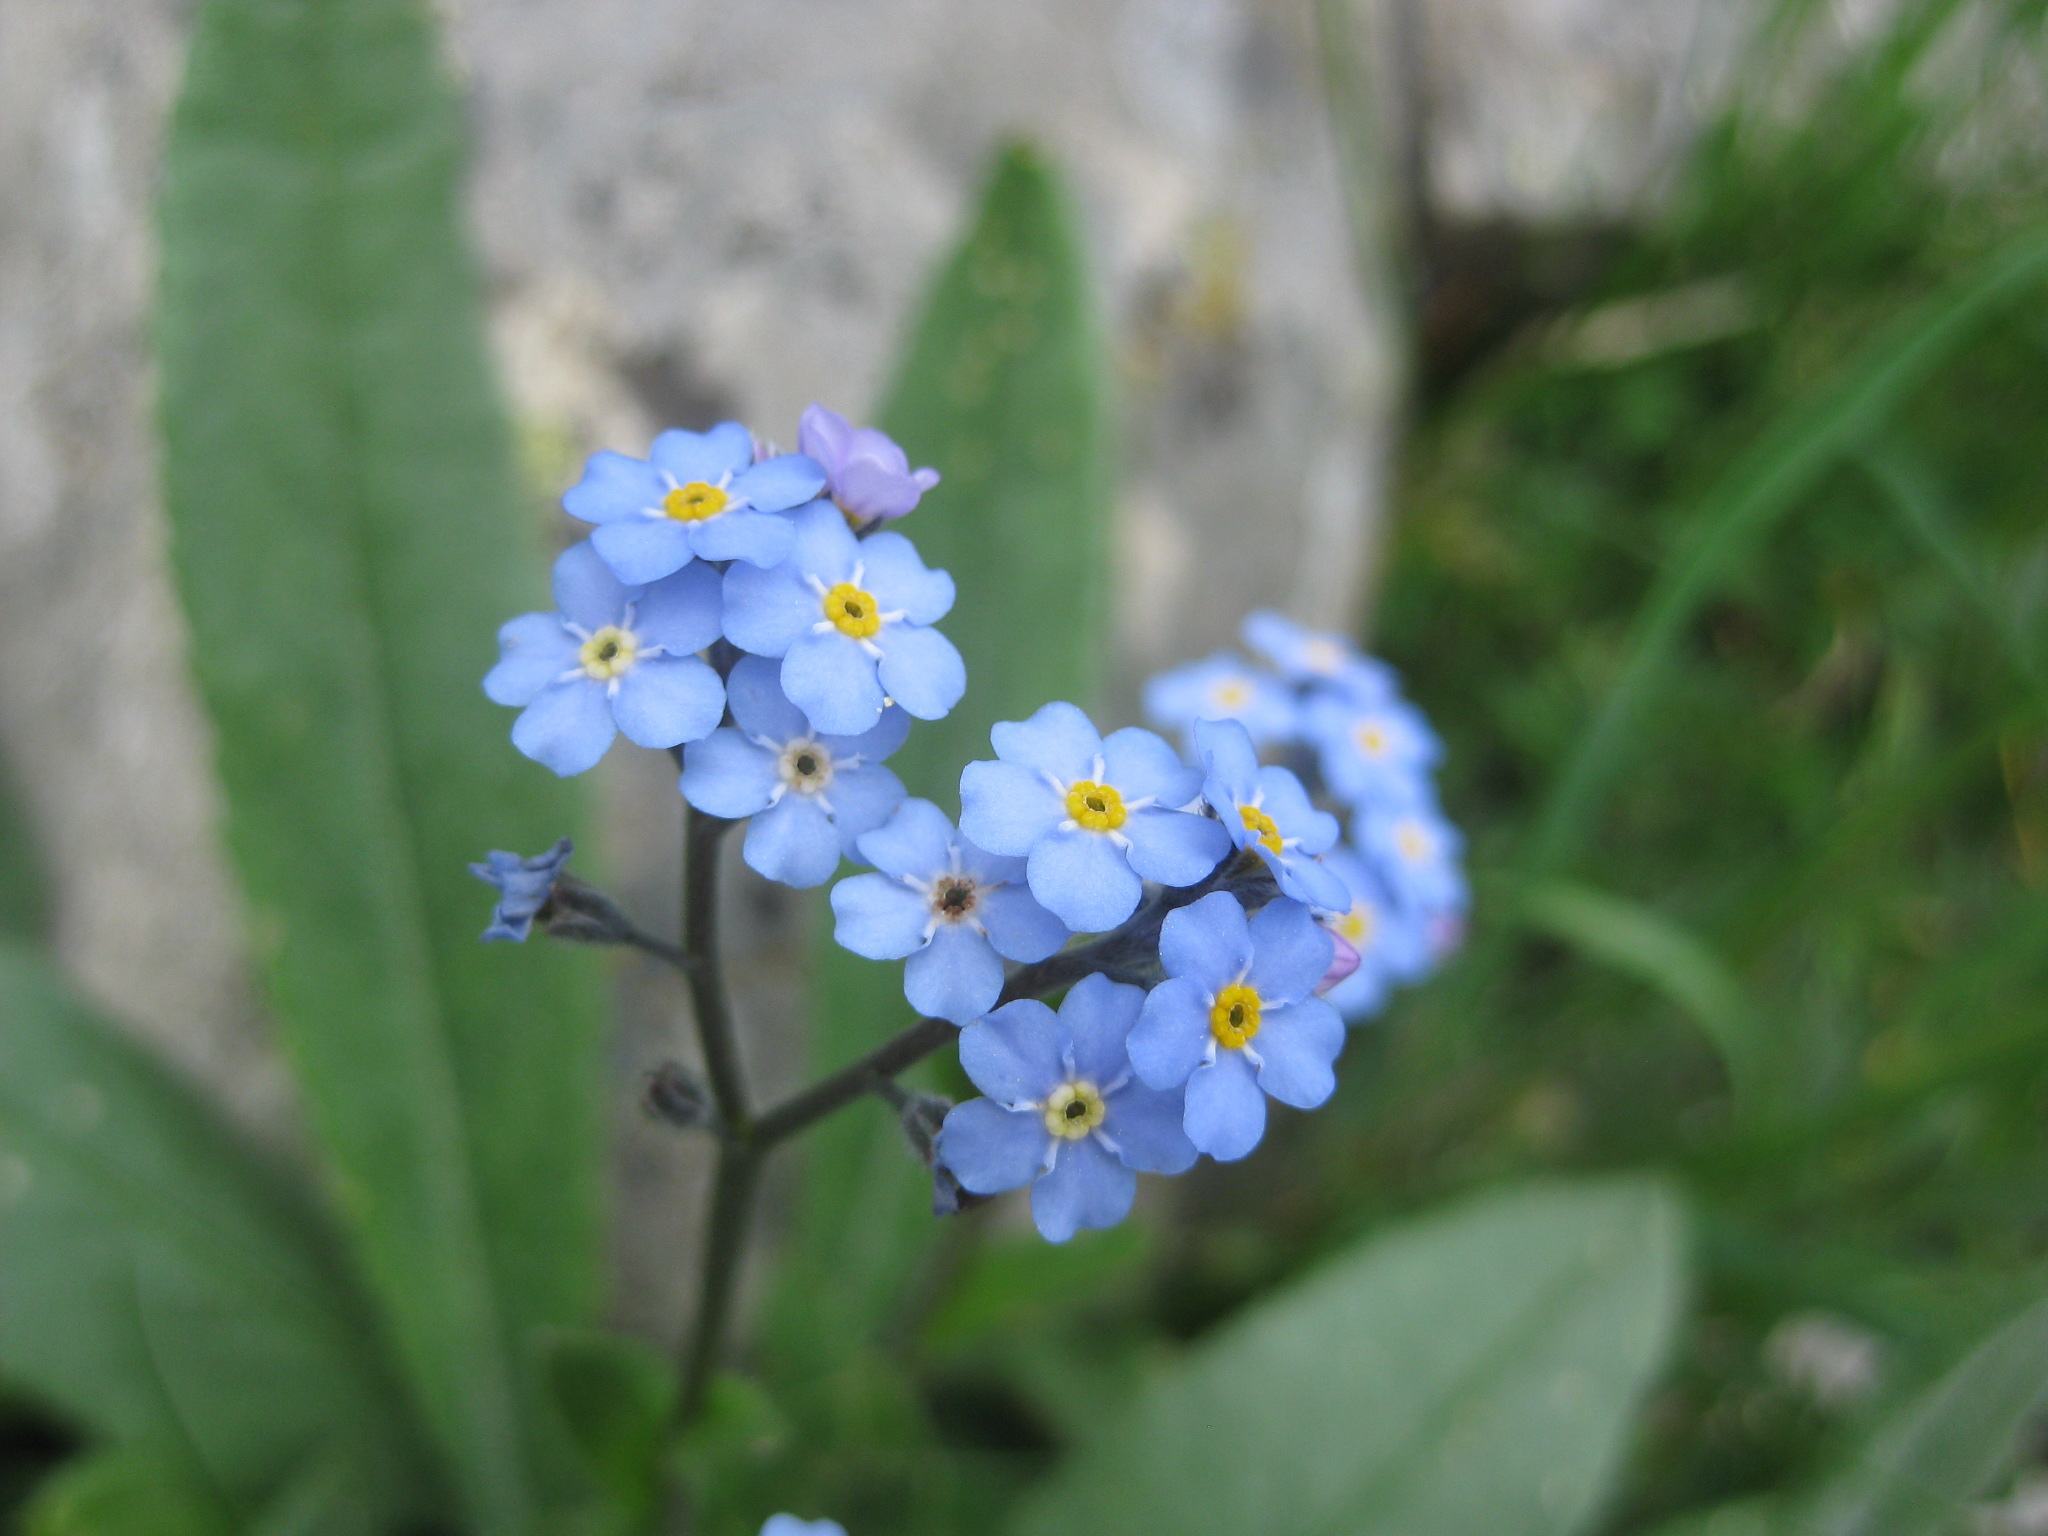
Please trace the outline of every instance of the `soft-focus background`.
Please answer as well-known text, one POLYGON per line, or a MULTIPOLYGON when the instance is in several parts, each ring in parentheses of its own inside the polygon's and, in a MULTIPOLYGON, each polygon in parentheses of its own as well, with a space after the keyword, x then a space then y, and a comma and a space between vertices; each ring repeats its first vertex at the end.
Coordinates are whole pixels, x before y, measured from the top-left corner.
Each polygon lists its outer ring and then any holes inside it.
MULTIPOLYGON (((2048 55, 2037 0, 1052 0, 1032 6, 448 0, 434 7, 470 159, 465 201, 519 482, 496 524, 536 600, 558 495, 588 451, 734 415, 787 442, 807 401, 917 419, 897 359, 938 269, 977 216, 997 153, 1062 183, 1087 296, 1074 345, 1112 425, 1077 504, 1111 571, 1094 704, 1124 720, 1147 673, 1225 643, 1258 605, 1353 633, 1394 664, 1446 739, 1445 803, 1472 838, 1475 921, 1460 959, 1352 1042, 1332 1107, 1284 1122, 1254 1160, 1156 1190, 1129 1228, 1052 1253, 1005 1211, 929 1231, 916 1166, 866 1105, 823 1154, 779 1169, 747 1295, 754 1380, 729 1382, 679 1458, 702 1531, 739 1531, 779 1506, 837 1514, 854 1534, 999 1529, 1024 1489, 1072 1489, 1069 1530, 1126 1529, 1070 1449, 1116 1421, 1118 1453, 1192 1432, 1198 1467, 1279 1531, 1654 1531, 1697 1513, 1696 1532, 2048 1533, 2048 1458, 2028 1435, 2048 1324, 1990 1351, 2017 1374, 1991 1391, 1968 1351, 2042 1295, 2048 1272, 2048 546, 2039 423, 2048 413, 2048 55), (1354 1409, 1395 1426, 1387 1482, 1298 1517, 1235 1408, 1157 1409, 1242 1375, 1246 1418, 1283 1411, 1242 1321, 1421 1213, 1555 1177, 1531 1201, 1621 1189, 1623 1227, 1684 1210, 1686 1279, 1635 1373, 1600 1363, 1627 1319, 1597 1309, 1541 1368, 1536 1417, 1561 1417, 1618 1371, 1622 1408, 1598 1446, 1558 1446, 1556 1500, 1444 1508, 1400 1481, 1494 1439, 1542 1440, 1465 1380, 1409 1407, 1351 1360, 1308 1441, 1348 1458, 1354 1409)), ((157 411, 203 410, 205 379, 160 403, 153 337, 168 121, 200 5, 0 1, 0 903, 79 995, 183 1070, 275 1162, 324 1170, 279 1203, 361 1211, 360 1169, 329 1170, 306 1127, 339 1113, 285 1064, 264 985, 275 916, 222 844, 237 719, 207 705, 206 546, 173 584, 157 411)), ((84 1359, 9 1359, 9 1335, 65 1331, 83 1216, 10 1229, 6 1208, 44 1190, 33 1126, 98 1135, 108 1096, 92 1077, 34 1079, 18 1061, 0 1099, 1 1512, 86 1445, 136 1443, 163 1481, 155 1411, 206 1449, 178 1375, 250 1369, 160 1338, 228 1324, 156 1307, 142 1260, 91 1267, 80 1317, 126 1275, 155 1386, 130 1388, 100 1322, 77 1324, 84 1359)), ((637 1114, 641 1074, 682 1046, 675 989, 646 966, 587 966, 624 1021, 601 1037, 610 1190, 597 1313, 665 1349, 684 1329, 706 1150, 637 1114)), ((824 903, 733 879, 732 953, 758 1079, 794 1084, 806 1050, 804 978, 824 903)), ((659 755, 619 753, 597 774, 584 848, 650 926, 674 920, 674 777, 659 755)), ((495 1433, 431 1395, 433 1300, 393 1324, 411 1395, 448 1438, 495 1433)), ((322 106, 287 83, 250 105, 324 153, 322 106)), ((489 664, 489 626, 430 637, 460 676, 489 664)), ((70 1514, 46 1496, 40 1531, 171 1529, 70 1514)), ((366 1259, 385 1295, 433 1232, 366 1259)), ((488 1471, 441 1478, 484 1530, 488 1471)), ((809 1043, 826 1065, 856 1049, 863 1019, 809 1043)), ((0 996, 0 1032, 24 1020, 42 979, 0 996)), ((975 471, 909 436, 911 456, 971 485, 975 471)), ((173 386, 189 318, 158 316, 173 386)), ((511 1124, 545 1179, 549 1124, 511 1124)), ((285 483, 265 516, 321 516, 285 483)), ((1496 1242, 1477 1267, 1511 1277, 1525 1256, 1496 1242)))

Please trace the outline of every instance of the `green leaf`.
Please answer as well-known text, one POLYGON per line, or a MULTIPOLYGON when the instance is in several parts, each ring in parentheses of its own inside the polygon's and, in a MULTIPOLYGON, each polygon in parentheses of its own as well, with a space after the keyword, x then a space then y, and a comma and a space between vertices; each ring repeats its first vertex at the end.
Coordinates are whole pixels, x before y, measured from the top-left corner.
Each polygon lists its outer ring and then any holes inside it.
MULTIPOLYGON (((1088 704, 1099 677, 1112 479, 1107 370, 1083 244, 1067 194, 1051 168, 1029 148, 1011 147, 999 156, 971 229, 944 265, 908 342, 880 419, 916 464, 936 466, 945 478, 903 525, 928 563, 952 572, 958 604, 942 626, 966 658, 969 687, 961 704, 944 721, 918 724, 892 764, 911 790, 955 814, 960 767, 989 753, 989 727, 1060 698, 1088 704)), ((888 1116, 854 1110, 816 1134, 809 1147, 802 1223, 775 1342, 812 1363, 870 1335, 929 1239, 929 1192, 888 1116), (834 1284, 821 1290, 811 1277, 828 1265, 834 1284)), ((840 950, 821 932, 814 962, 814 1066, 827 1069, 860 1055, 909 1021, 898 966, 863 961, 840 950)))
MULTIPOLYGON (((361 1507, 385 1514, 419 1504, 419 1473, 408 1457, 405 1402, 372 1343, 369 1313, 344 1279, 340 1244, 309 1216, 310 1195, 271 1173, 180 1083, 115 1030, 67 996, 46 967, 20 950, 0 944, 0 1374, 88 1429, 158 1461, 171 1459, 216 1502, 246 1511, 316 1454, 346 1463, 361 1507)), ((88 1486, 114 1477, 112 1462, 88 1486)))
POLYGON ((206 1487, 193 1481, 190 1468, 172 1456, 143 1450, 125 1449, 96 1454, 72 1462, 42 1484, 22 1515, 22 1536, 233 1536, 237 1526, 229 1513, 206 1487))
POLYGON ((534 850, 568 829, 571 797, 504 744, 507 719, 479 693, 497 625, 541 595, 545 573, 518 512, 507 435, 487 369, 475 273, 457 222, 460 124, 423 6, 408 0, 214 0, 202 10, 167 158, 159 325, 167 497, 195 670, 214 725, 231 844, 285 1044, 374 1291, 388 1314, 405 1374, 477 1526, 510 1533, 531 1527, 537 1506, 535 1329, 582 1322, 592 1309, 600 1248, 597 988, 588 962, 557 951, 485 949, 476 939, 488 903, 463 866, 492 846, 534 850))
POLYGON ((677 1393, 678 1379, 673 1365, 650 1345, 624 1336, 592 1332, 572 1334, 547 1341, 545 1363, 552 1398, 595 1482, 621 1506, 644 1517, 652 1514, 659 1470, 677 1393))
POLYGON ((1770 1044, 1764 1018, 1728 965, 1705 943, 1648 907, 1581 885, 1546 881, 1525 892, 1520 903, 1523 921, 1591 958, 1650 986, 1688 1013, 1703 1029, 1722 1056, 1739 1103, 1753 1105, 1766 1080, 1770 1044))
POLYGON ((1126 1409, 1109 1414, 1089 1404, 1085 1437, 1068 1465, 1043 1485, 1011 1528, 1019 1536, 1090 1531, 1172 1531, 1185 1536, 1345 1536, 1361 1530, 1415 1536, 1469 1536, 1511 1519, 1516 1536, 1558 1536, 1582 1530, 1597 1516, 1620 1463, 1636 1405, 1666 1354, 1683 1293, 1680 1214, 1658 1185, 1633 1181, 1538 1188, 1480 1199, 1344 1254, 1190 1349, 1126 1409))
POLYGON ((1780 1528, 1788 1536, 1937 1536, 1954 1528, 1968 1501, 1983 1494, 1997 1475, 2013 1463, 2025 1425, 2048 1405, 2048 1303, 2043 1301, 2003 1326, 1879 1433, 1859 1460, 1806 1510, 1780 1528))
POLYGON ((1784 413, 1699 501, 1683 545, 1661 564, 1658 579, 1635 618, 1618 676, 1553 781, 1525 852, 1526 868, 1533 874, 1551 873, 1576 857, 1591 827, 1601 795, 1626 763, 1638 715, 1653 694, 1687 626, 1717 587, 1814 488, 1843 455, 1868 437, 1997 313, 2037 293, 2048 276, 2048 230, 2037 227, 2011 240, 1880 333, 1826 386, 1784 413))

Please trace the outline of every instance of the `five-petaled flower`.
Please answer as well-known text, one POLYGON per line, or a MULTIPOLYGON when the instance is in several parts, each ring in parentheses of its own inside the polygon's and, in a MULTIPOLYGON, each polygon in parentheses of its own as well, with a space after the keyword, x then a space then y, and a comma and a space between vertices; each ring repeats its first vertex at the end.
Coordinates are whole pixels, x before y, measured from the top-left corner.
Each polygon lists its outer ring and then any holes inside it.
POLYGON ((1334 845, 1342 829, 1334 816, 1316 809, 1297 776, 1284 767, 1260 764, 1248 733, 1237 721, 1201 721, 1194 726, 1194 740, 1205 774, 1201 792, 1236 846, 1253 852, 1268 866, 1284 895, 1333 911, 1346 906, 1349 896, 1342 881, 1315 857, 1334 845))
POLYGON ((1351 829, 1353 845, 1386 883, 1394 900, 1427 914, 1462 913, 1469 896, 1460 860, 1463 836, 1442 814, 1427 783, 1418 781, 1404 800, 1367 802, 1354 816, 1351 829))
POLYGON ((1434 766, 1440 754, 1440 744, 1419 711, 1393 695, 1363 702, 1332 690, 1317 690, 1302 710, 1303 735, 1316 747, 1320 769, 1330 789, 1349 804, 1409 797, 1413 785, 1434 766))
POLYGON ((1242 723, 1256 744, 1290 740, 1297 728, 1297 707, 1293 694, 1269 674, 1254 668, 1230 652, 1218 652, 1205 659, 1157 675, 1145 686, 1145 709, 1156 724, 1185 732, 1201 720, 1233 719, 1242 723))
POLYGON ((831 894, 837 943, 857 954, 876 960, 905 960, 905 999, 921 1013, 965 1025, 995 1007, 1003 986, 1003 961, 1033 962, 1057 952, 1069 937, 1065 924, 1039 904, 1024 886, 1024 860, 991 855, 960 836, 943 812, 927 800, 905 801, 886 824, 858 838, 858 852, 879 871, 851 876, 835 885, 831 894))
POLYGON ((1220 824, 1193 809, 1201 779, 1161 737, 1140 728, 1123 728, 1103 738, 1078 706, 1058 701, 1044 706, 1025 722, 997 722, 990 735, 998 760, 970 762, 961 777, 962 831, 975 843, 998 854, 1027 857, 1027 880, 1036 899, 1076 931, 1103 931, 1119 925, 1136 910, 1146 878, 1170 886, 1191 886, 1210 873, 1228 850, 1231 841, 1220 824))
POLYGON ((1279 613, 1261 609, 1248 615, 1241 626, 1245 643, 1294 683, 1334 685, 1360 701, 1384 697, 1394 692, 1393 671, 1380 661, 1362 655, 1353 644, 1340 636, 1312 631, 1279 613))
POLYGON ((581 773, 598 763, 619 731, 641 747, 668 748, 698 740, 715 728, 724 712, 724 689, 716 672, 695 653, 719 637, 721 603, 718 576, 707 566, 691 566, 649 586, 624 586, 585 541, 562 553, 553 567, 553 590, 559 613, 526 613, 500 629, 501 658, 484 679, 485 692, 495 703, 524 708, 512 727, 512 742, 522 752, 563 776, 581 773))
POLYGON ((1186 1086, 1185 1130, 1197 1148, 1222 1162, 1244 1157, 1264 1135, 1266 1095, 1300 1109, 1315 1108, 1335 1089, 1333 1063, 1345 1043, 1346 1028, 1336 1010, 1313 993, 1330 966, 1334 944, 1303 904, 1283 898, 1272 901, 1248 920, 1236 897, 1217 891, 1167 915, 1161 932, 1160 957, 1168 978, 1149 993, 1128 1043, 1132 1066, 1143 1081, 1159 1090, 1186 1086))
POLYGON ((730 819, 751 818, 742 850, 746 864, 765 877, 797 888, 816 886, 830 877, 843 855, 852 856, 859 836, 882 825, 904 797, 904 787, 894 773, 880 764, 905 740, 909 722, 900 710, 888 710, 867 732, 847 736, 818 733, 778 686, 774 662, 745 656, 736 663, 726 686, 734 725, 718 729, 686 752, 679 787, 688 804, 707 814, 730 819))
POLYGON ((597 452, 587 462, 582 479, 563 496, 565 511, 596 526, 591 542, 621 581, 640 584, 656 580, 696 560, 774 565, 787 558, 794 533, 782 512, 813 500, 826 484, 823 468, 804 455, 780 455, 756 462, 753 436, 738 422, 724 422, 704 434, 672 429, 657 436, 645 461, 612 451, 597 452))
POLYGON ((725 633, 740 649, 780 660, 782 689, 819 730, 849 735, 870 728, 890 700, 918 719, 941 719, 965 690, 965 666, 951 642, 931 626, 954 604, 954 581, 943 570, 928 570, 904 536, 888 531, 859 541, 834 506, 819 502, 790 519, 796 535, 787 562, 770 570, 736 563, 725 576, 725 633))
POLYGON ((941 475, 933 468, 911 469, 905 451, 885 433, 873 428, 853 428, 846 418, 815 403, 805 410, 799 424, 799 449, 824 469, 827 495, 851 523, 861 526, 904 516, 916 508, 923 494, 938 485, 941 475))
POLYGON ((469 864, 471 874, 501 891, 491 921, 481 937, 486 941, 522 942, 529 936, 534 920, 551 899, 557 879, 573 852, 571 840, 565 837, 541 855, 525 856, 497 849, 487 853, 485 862, 469 864))
POLYGON ((1081 1228, 1106 1228, 1124 1219, 1135 1197, 1135 1172, 1181 1173, 1194 1163, 1197 1151, 1182 1127, 1183 1103, 1177 1088, 1155 1089, 1136 1079, 1125 1047, 1145 997, 1141 990, 1098 974, 1085 977, 1069 991, 1058 1012, 1035 1000, 1014 1001, 961 1031, 960 1063, 983 1096, 951 1109, 940 1132, 936 1158, 968 1191, 987 1195, 1031 1184, 1033 1219, 1044 1238, 1063 1243, 1081 1228))

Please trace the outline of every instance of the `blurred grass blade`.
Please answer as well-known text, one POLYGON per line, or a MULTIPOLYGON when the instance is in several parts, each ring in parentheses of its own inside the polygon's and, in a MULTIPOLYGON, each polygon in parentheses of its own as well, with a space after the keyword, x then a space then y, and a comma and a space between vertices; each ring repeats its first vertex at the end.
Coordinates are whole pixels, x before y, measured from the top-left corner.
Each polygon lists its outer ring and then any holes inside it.
POLYGON ((1680 638, 1706 598, 1847 451, 1867 437, 1996 313, 2037 291, 2048 276, 2048 232, 2037 227, 2003 246, 1879 335, 1826 387, 1783 415, 1699 502, 1683 547, 1672 554, 1634 620, 1618 675, 1552 785, 1525 850, 1526 869, 1532 874, 1549 874, 1569 864, 1584 843, 1604 792, 1628 759, 1631 735, 1680 638))
POLYGON ((224 1509, 248 1509, 316 1453, 346 1462, 362 1508, 388 1516, 420 1500, 401 1394, 367 1339, 373 1326, 367 1309, 341 1278, 340 1247, 308 1216, 309 1194, 272 1177, 183 1086, 116 1031, 66 996, 47 968, 15 947, 0 945, 0 1373, 97 1435, 160 1460, 168 1458, 224 1509))
POLYGON ((5 773, 0 771, 0 938, 32 940, 43 937, 48 926, 47 888, 36 842, 30 834, 28 817, 5 773))
POLYGON ((2003 1326, 1881 1432, 1855 1464, 1798 1519, 1785 1522, 1783 1536, 1935 1536, 1956 1529, 1970 1501, 1980 1496, 2021 1450, 2022 1431, 2048 1403, 2048 1303, 2043 1301, 2003 1326))
POLYGON ((1629 1181, 1541 1188, 1485 1198, 1362 1246, 1264 1301, 1189 1352, 1121 1412, 1091 1403, 1072 1462, 1039 1486, 1010 1530, 1028 1536, 1087 1530, 1176 1532, 1181 1536, 1326 1536, 1361 1531, 1448 1536, 1511 1528, 1520 1536, 1560 1536, 1585 1530, 1600 1513, 1619 1467, 1640 1398, 1664 1360, 1684 1290, 1680 1213, 1657 1185, 1629 1181))
POLYGON ((555 952, 486 950, 476 941, 486 905, 463 866, 491 846, 533 850, 564 832, 571 800, 505 745, 506 720, 478 691, 497 624, 542 593, 545 572, 519 523, 507 438, 485 362, 476 278, 457 224, 459 124, 424 8, 410 0, 212 0, 203 8, 167 158, 160 318, 167 495, 195 668, 215 728, 232 844, 290 1058, 409 1379, 479 1527, 516 1533, 534 1522, 532 1330, 581 1320, 591 1308, 600 1246, 595 982, 587 963, 555 952))
MULTIPOLYGON (((945 479, 904 525, 928 563, 951 571, 959 602, 944 627, 967 659, 968 689, 962 704, 944 721, 917 725, 892 763, 911 790, 956 814, 958 773, 965 761, 989 755, 989 727, 995 720, 1021 718, 1052 698, 1090 703, 1102 645, 1111 479, 1106 364, 1081 237, 1064 188, 1034 150, 1012 146, 997 161, 973 225, 938 277, 901 359, 881 420, 917 464, 937 467, 945 479)), ((851 1112, 828 1125, 807 1147, 804 1212, 774 1342, 811 1362, 870 1336, 931 1228, 929 1193, 888 1114, 851 1112)), ((908 1019, 899 968, 853 958, 830 942, 829 927, 818 935, 814 972, 814 1066, 835 1066, 869 1049, 908 1019)))
POLYGON ((1648 985, 1685 1011, 1702 1027, 1722 1057, 1739 1104, 1752 1108, 1765 1086, 1770 1059, 1765 1020, 1729 966, 1702 941, 1648 907, 1588 887, 1548 881, 1526 891, 1519 906, 1525 923, 1597 961, 1648 985))
POLYGON ((228 1509, 175 1458, 158 1452, 129 1448, 96 1453, 72 1461, 41 1485, 20 1515, 20 1536, 235 1536, 238 1527, 228 1509))

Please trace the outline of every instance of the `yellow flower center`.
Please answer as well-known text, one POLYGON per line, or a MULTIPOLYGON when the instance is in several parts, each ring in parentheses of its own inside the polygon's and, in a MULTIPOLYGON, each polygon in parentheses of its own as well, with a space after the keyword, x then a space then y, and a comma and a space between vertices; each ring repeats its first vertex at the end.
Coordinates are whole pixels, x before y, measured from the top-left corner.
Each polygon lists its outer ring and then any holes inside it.
POLYGON ((594 632, 582 645, 579 652, 580 665, 589 677, 603 682, 623 674, 633 665, 637 652, 637 640, 630 631, 614 626, 605 626, 594 632))
POLYGON ((1210 1032, 1218 1043, 1228 1049, 1241 1049, 1258 1034, 1261 1026, 1262 1000, 1257 990, 1249 985, 1239 983, 1225 987, 1217 994, 1210 1011, 1210 1032))
POLYGON ((798 794, 812 795, 822 792, 832 781, 834 770, 830 755, 813 741, 800 740, 787 744, 778 761, 778 771, 785 785, 798 794))
POLYGON ((1349 912, 1336 920, 1335 926, 1339 934, 1356 949, 1363 950, 1370 942, 1374 931, 1376 919, 1372 908, 1362 904, 1353 907, 1349 912))
POLYGON ((958 923, 968 920, 978 904, 978 887, 973 880, 964 876, 947 876, 938 880, 932 888, 931 911, 940 922, 958 923))
POLYGON ((850 582, 839 582, 826 592, 823 599, 823 611, 827 620, 842 634, 855 639, 868 639, 878 632, 881 626, 881 618, 878 606, 872 594, 850 582))
POLYGON ((1283 839, 1275 822, 1261 809, 1248 805, 1241 805, 1239 811, 1243 827, 1255 835, 1255 840, 1276 856, 1284 851, 1283 839))
POLYGON ((705 521, 720 515, 727 507, 731 498, 725 490, 700 481, 692 481, 669 491, 663 499, 662 509, 669 518, 685 522, 705 521))
POLYGON ((1233 713, 1243 708, 1250 701, 1251 691, 1243 681, 1235 678, 1229 678, 1218 682, 1211 689, 1210 696, 1212 707, 1233 713))
POLYGON ((1106 1104, 1100 1092, 1092 1082, 1081 1080, 1060 1085, 1044 1102, 1043 1117, 1047 1130, 1055 1137, 1066 1140, 1078 1140, 1084 1138, 1102 1124, 1106 1114, 1106 1104))
POLYGON ((1400 823, 1395 832, 1396 849, 1403 859, 1411 863, 1421 862, 1432 853, 1433 843, 1428 833, 1417 821, 1407 820, 1400 823))
POLYGON ((1341 646, 1327 637, 1314 637, 1303 646, 1302 659, 1308 670, 1323 675, 1331 675, 1337 671, 1344 659, 1344 652, 1341 646))
POLYGON ((1068 790, 1065 803, 1068 816, 1082 827, 1095 832, 1114 832, 1125 823, 1128 816, 1120 794, 1114 787, 1088 780, 1074 782, 1068 790))
POLYGON ((1378 722, 1368 721, 1360 724, 1354 732, 1354 739, 1361 753, 1367 757, 1376 759, 1385 756, 1390 746, 1388 734, 1378 722))

